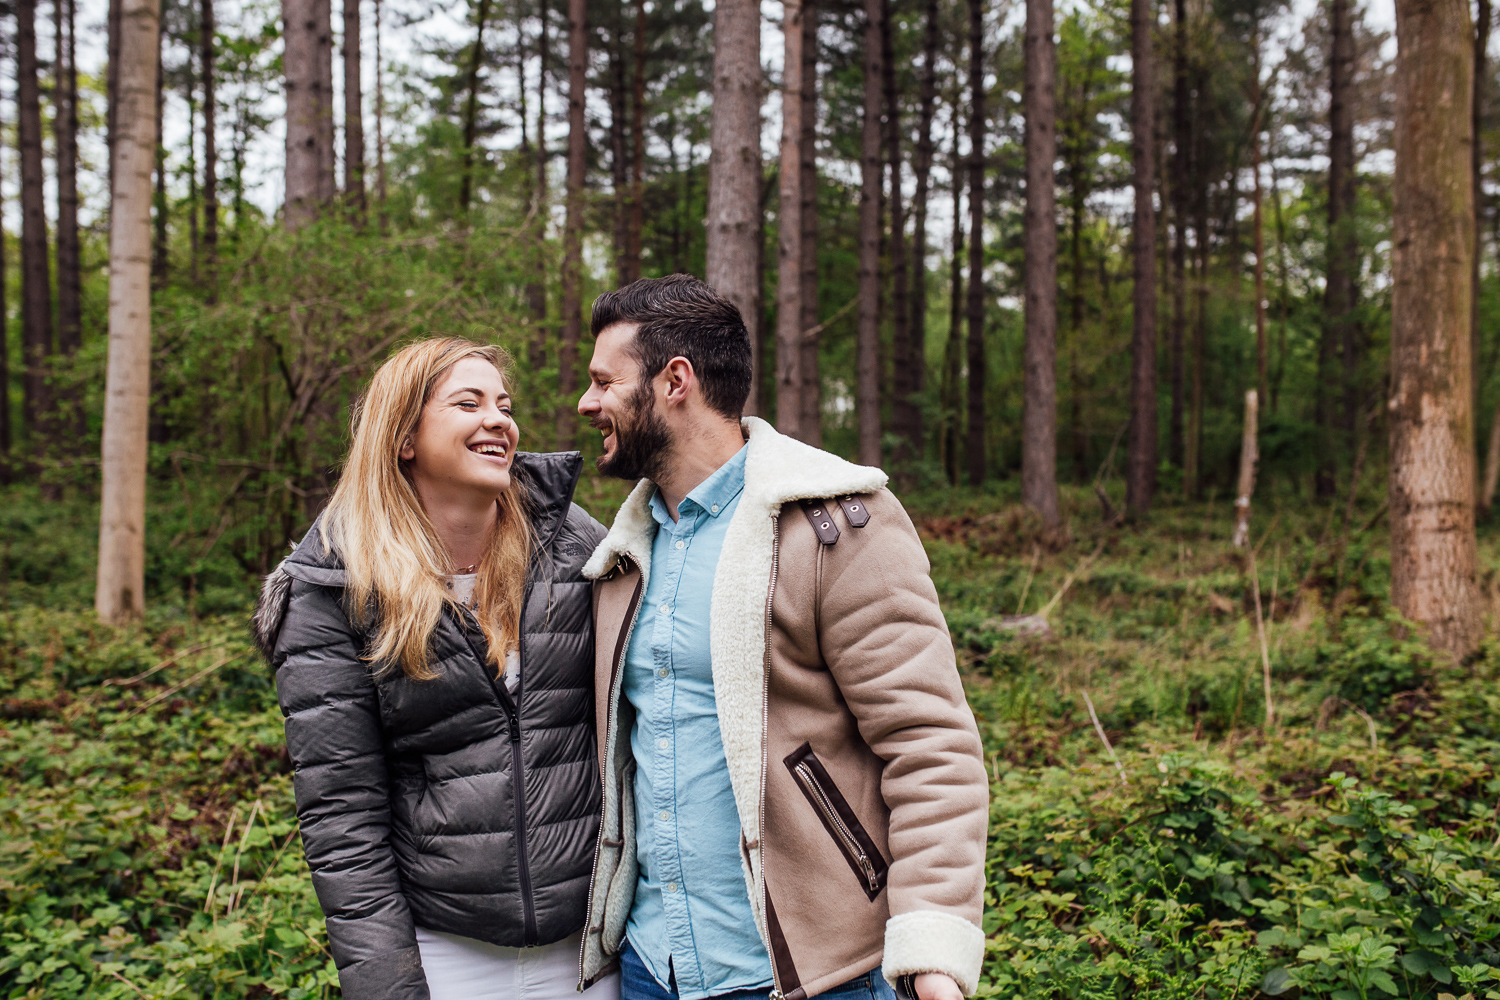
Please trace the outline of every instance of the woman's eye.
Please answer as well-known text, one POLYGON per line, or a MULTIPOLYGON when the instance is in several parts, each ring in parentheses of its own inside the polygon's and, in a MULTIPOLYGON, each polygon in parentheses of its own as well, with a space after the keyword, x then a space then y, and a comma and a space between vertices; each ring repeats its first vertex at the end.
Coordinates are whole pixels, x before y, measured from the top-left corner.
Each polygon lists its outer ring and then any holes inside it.
POLYGON ((457 404, 461 407, 468 409, 477 409, 477 404, 473 401, 464 401, 457 404))

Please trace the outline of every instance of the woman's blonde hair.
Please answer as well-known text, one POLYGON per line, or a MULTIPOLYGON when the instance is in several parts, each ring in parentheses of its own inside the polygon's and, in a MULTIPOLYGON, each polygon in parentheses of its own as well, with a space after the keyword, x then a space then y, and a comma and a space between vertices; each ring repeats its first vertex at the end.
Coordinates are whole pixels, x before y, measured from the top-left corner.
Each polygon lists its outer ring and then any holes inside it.
MULTIPOLYGON (((338 548, 346 569, 346 610, 355 625, 375 618, 379 628, 365 657, 387 671, 397 664, 410 679, 427 680, 438 676, 428 663, 430 641, 446 603, 456 604, 445 585, 451 560, 418 496, 399 450, 416 431, 425 405, 440 382, 459 361, 473 357, 487 361, 507 380, 510 360, 501 349, 456 338, 435 338, 404 347, 379 367, 353 410, 353 440, 346 464, 322 518, 324 549, 338 548)), ((535 542, 523 485, 513 474, 510 488, 500 495, 494 533, 477 568, 475 595, 477 617, 488 644, 488 660, 501 672, 506 655, 518 644, 526 574, 535 542)))

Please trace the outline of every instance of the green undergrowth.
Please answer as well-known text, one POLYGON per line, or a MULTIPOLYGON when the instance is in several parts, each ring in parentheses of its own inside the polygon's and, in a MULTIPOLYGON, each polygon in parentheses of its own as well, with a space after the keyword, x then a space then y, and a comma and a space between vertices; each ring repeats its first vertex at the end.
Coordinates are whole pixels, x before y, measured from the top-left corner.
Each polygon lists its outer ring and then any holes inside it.
MULTIPOLYGON (((1500 1000, 1500 687, 1500 643, 1459 664, 1434 656, 1389 607, 1382 529, 1360 530, 1379 510, 1361 505, 1350 520, 1290 497, 1256 512, 1256 562, 1227 545, 1229 504, 1162 505, 1143 530, 1102 525, 1093 496, 1068 491, 1068 537, 1043 534, 1003 487, 912 497, 982 736, 993 784, 981 994, 1035 998, 1254 998, 1500 1000), (1017 630, 1014 616, 1047 610, 1045 632, 1017 630)), ((0 997, 337 997, 324 928, 297 840, 290 780, 272 684, 245 635, 254 582, 224 566, 190 566, 195 596, 162 571, 147 621, 118 629, 98 624, 86 606, 85 560, 64 540, 90 522, 86 509, 11 513, 28 531, 8 534, 0 648, 0 997)), ((1481 534, 1483 593, 1496 597, 1496 532, 1481 534)))

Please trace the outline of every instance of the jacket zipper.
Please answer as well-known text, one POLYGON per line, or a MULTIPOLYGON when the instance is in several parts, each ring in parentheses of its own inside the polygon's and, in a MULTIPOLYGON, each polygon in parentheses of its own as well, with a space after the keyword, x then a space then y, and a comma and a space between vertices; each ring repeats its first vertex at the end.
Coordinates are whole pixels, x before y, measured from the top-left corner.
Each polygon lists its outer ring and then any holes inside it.
POLYGON ((864 874, 872 892, 876 892, 880 889, 878 874, 867 853, 838 814, 827 794, 806 762, 802 761, 795 766, 795 773, 812 794, 816 806, 837 836, 847 853, 856 860, 864 874))
MULTIPOLYGON (((644 580, 638 582, 632 601, 632 606, 623 641, 619 645, 620 654, 612 664, 609 689, 611 702, 607 708, 605 731, 606 739, 617 708, 614 687, 622 661, 627 652, 644 594, 644 580)), ((589 881, 589 893, 585 911, 585 921, 591 920, 599 856, 602 850, 604 835, 603 814, 606 803, 601 806, 601 819, 589 881)), ((585 926, 580 945, 578 992, 585 989, 583 963, 591 928, 585 926)), ((604 776, 601 772, 601 794, 604 786, 604 776)), ((606 760, 605 765, 612 764, 612 760, 606 760)))
MULTIPOLYGON (((762 917, 769 937, 770 911, 766 873, 765 820, 766 785, 768 774, 769 683, 771 663, 770 647, 773 623, 772 608, 779 567, 779 516, 772 516, 773 539, 771 571, 766 602, 765 623, 762 704, 762 767, 760 779, 760 792, 758 832, 760 865, 759 872, 762 917)), ((768 956, 773 976, 773 986, 767 1000, 784 1000, 781 978, 768 939, 767 944, 768 956)))

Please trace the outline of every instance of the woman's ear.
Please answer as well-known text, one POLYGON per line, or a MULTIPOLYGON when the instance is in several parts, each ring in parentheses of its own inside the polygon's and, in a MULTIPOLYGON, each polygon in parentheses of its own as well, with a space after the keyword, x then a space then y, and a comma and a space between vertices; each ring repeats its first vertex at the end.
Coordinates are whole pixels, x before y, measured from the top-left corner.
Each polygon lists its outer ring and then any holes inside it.
POLYGON ((409 462, 415 458, 415 452, 413 438, 408 435, 402 442, 398 456, 400 460, 409 462))

